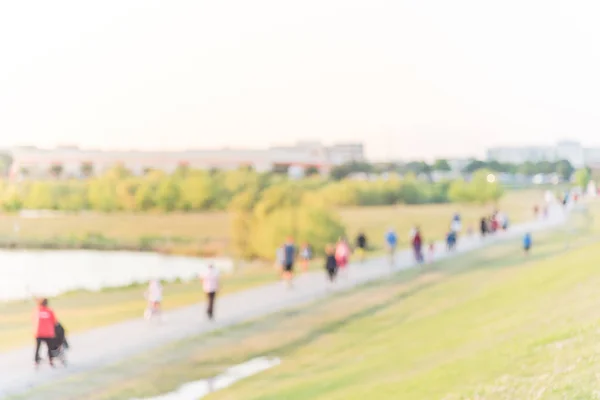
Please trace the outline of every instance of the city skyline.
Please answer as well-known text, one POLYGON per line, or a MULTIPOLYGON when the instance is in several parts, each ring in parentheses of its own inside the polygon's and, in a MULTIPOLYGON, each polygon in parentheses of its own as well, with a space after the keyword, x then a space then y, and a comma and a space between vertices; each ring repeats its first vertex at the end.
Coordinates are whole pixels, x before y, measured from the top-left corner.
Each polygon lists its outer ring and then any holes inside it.
POLYGON ((496 146, 550 145, 565 138, 594 146, 599 145, 600 110, 600 51, 595 44, 600 32, 594 18, 600 6, 591 0, 564 5, 538 1, 509 1, 494 5, 475 1, 441 2, 342 1, 338 0, 312 1, 295 4, 266 0, 249 3, 234 0, 210 4, 191 1, 172 3, 133 1, 95 4, 75 1, 37 2, 32 13, 31 3, 5 2, 0 7, 0 146, 33 145, 44 147, 71 144, 86 148, 118 149, 260 148, 315 139, 324 143, 364 142, 367 157, 374 160, 484 157, 487 149, 496 146))

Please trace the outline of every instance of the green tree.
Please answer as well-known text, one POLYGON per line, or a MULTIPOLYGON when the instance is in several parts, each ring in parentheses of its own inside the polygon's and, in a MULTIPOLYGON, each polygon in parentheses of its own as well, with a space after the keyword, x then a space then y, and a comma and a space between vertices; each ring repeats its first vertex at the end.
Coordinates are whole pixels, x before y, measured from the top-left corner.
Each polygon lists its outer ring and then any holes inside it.
POLYGON ((207 173, 202 173, 198 174, 191 174, 180 182, 181 191, 180 196, 180 208, 187 211, 196 211, 208 209, 213 204, 214 200, 215 190, 212 177, 207 173))
POLYGON ((60 178, 63 172, 63 168, 62 164, 57 163, 50 166, 49 171, 50 175, 56 178, 60 178))
POLYGON ((475 159, 471 159, 468 163, 463 170, 464 173, 473 173, 478 170, 488 168, 488 164, 486 162, 479 160, 475 159))
POLYGON ((115 180, 104 177, 100 178, 95 178, 88 181, 87 201, 92 209, 97 211, 110 212, 115 211, 119 209, 118 198, 116 190, 115 180))
POLYGON ((25 196, 23 204, 26 209, 44 210, 53 209, 55 208, 55 205, 53 197, 52 188, 48 182, 34 182, 30 185, 28 190, 25 196))
POLYGON ((582 168, 577 170, 576 170, 574 174, 574 181, 577 185, 578 186, 585 190, 591 178, 591 176, 590 171, 586 168, 582 168))
POLYGON ((250 238, 252 245, 252 252, 254 256, 264 259, 273 259, 276 253, 276 249, 282 244, 287 236, 296 233, 295 240, 299 243, 306 242, 310 243, 318 254, 322 254, 324 249, 327 244, 336 242, 341 236, 345 236, 345 229, 335 211, 325 208, 316 208, 303 206, 296 209, 289 207, 275 210, 270 214, 255 220, 254 234, 250 238))
POLYGON ((175 210, 180 201, 181 191, 180 192, 179 182, 172 178, 168 178, 163 180, 162 180, 158 186, 156 196, 156 203, 162 210, 170 212, 175 210))
POLYGON ((434 164, 432 168, 434 171, 438 171, 445 172, 451 171, 451 167, 448 161, 444 159, 439 159, 434 162, 434 164))
POLYGON ((92 162, 82 162, 80 166, 80 172, 81 176, 87 178, 91 177, 94 173, 94 166, 92 162))
POLYGON ((476 201, 483 204, 492 201, 497 201, 503 195, 503 188, 495 175, 491 171, 483 169, 475 172, 469 185, 469 190, 474 201, 476 201))
POLYGON ((565 181, 569 181, 571 177, 575 170, 572 165, 568 160, 562 160, 557 162, 555 168, 555 172, 565 181))
POLYGON ((150 181, 144 180, 138 187, 135 194, 135 209, 139 211, 147 211, 152 209, 156 206, 155 195, 155 190, 154 186, 150 181))

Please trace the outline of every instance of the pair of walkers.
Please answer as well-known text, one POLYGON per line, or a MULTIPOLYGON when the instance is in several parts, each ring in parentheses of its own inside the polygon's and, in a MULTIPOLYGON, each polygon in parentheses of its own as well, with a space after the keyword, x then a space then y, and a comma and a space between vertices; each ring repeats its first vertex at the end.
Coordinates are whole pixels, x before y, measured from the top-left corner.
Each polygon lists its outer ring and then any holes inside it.
MULTIPOLYGON (((200 277, 207 302, 207 317, 212 320, 214 316, 214 306, 216 297, 219 290, 219 274, 217 269, 211 264, 208 267, 206 272, 200 277)), ((163 295, 163 287, 159 280, 155 279, 149 282, 148 288, 144 294, 148 303, 143 317, 148 320, 156 317, 159 321, 162 319, 162 315, 161 307, 163 295)))
POLYGON ((326 250, 325 268, 329 280, 332 284, 334 282, 339 272, 342 271, 346 274, 348 264, 351 253, 351 249, 346 240, 342 238, 335 247, 332 245, 327 245, 325 250, 326 250))

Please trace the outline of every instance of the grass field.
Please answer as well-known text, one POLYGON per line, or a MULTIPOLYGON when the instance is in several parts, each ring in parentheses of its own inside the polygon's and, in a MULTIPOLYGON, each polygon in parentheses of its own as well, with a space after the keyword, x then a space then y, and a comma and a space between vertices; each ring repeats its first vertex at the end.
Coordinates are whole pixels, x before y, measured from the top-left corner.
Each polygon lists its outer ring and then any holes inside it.
POLYGON ((368 285, 317 303, 213 334, 179 342, 107 369, 77 376, 27 394, 27 398, 62 399, 72 398, 117 399, 154 395, 171 391, 182 383, 216 375, 227 367, 260 355, 278 356, 284 362, 279 366, 208 397, 213 400, 261 399, 444 399, 598 399, 600 300, 597 294, 600 278, 596 260, 600 255, 598 229, 596 225, 593 231, 574 237, 567 250, 565 230, 536 235, 533 255, 523 256, 516 240, 434 264, 425 272, 407 271, 386 282, 368 285))
MULTIPOLYGON (((0 216, 0 245, 6 246, 13 242, 22 247, 39 248, 84 248, 150 250, 192 255, 218 255, 227 254, 229 250, 229 215, 223 211, 202 213, 142 214, 100 214, 90 213, 58 215, 41 219, 26 218, 10 215, 0 216), (19 225, 18 237, 14 231, 15 223, 19 225)), ((446 233, 452 214, 457 211, 462 213, 466 226, 471 225, 475 227, 478 219, 492 211, 492 206, 438 204, 433 205, 362 207, 339 209, 343 221, 352 237, 361 229, 371 238, 374 247, 383 247, 384 232, 392 226, 405 238, 413 224, 420 225, 425 235, 432 239, 440 239, 446 233)), ((531 217, 534 204, 542 201, 542 191, 529 190, 508 192, 500 202, 499 207, 507 212, 514 223, 531 217)))
MULTIPOLYGON (((426 206, 409 206, 361 208, 343 210, 342 215, 352 234, 363 228, 371 238, 383 240, 384 233, 391 225, 397 228, 399 233, 408 232, 411 226, 420 221, 426 237, 442 238, 445 233, 450 216, 457 210, 462 213, 466 224, 476 223, 479 216, 492 211, 490 207, 443 205, 430 205, 426 206)), ((138 285, 99 292, 76 292, 64 295, 52 300, 52 305, 63 323, 73 333, 134 318, 139 318, 144 307, 144 300, 142 296, 144 288, 138 285)), ((0 303, 0 350, 30 343, 31 331, 31 312, 32 304, 28 302, 14 302, 12 303, 0 303)), ((232 292, 275 281, 279 275, 268 265, 256 264, 237 271, 232 275, 224 277, 223 286, 225 292, 232 292)), ((202 301, 200 282, 165 283, 165 300, 163 306, 165 311, 202 301)), ((514 192, 505 197, 501 204, 502 208, 511 214, 513 220, 521 221, 531 216, 531 205, 542 196, 537 192, 514 192)), ((143 232, 139 224, 148 223, 156 229, 166 224, 168 216, 129 216, 129 218, 145 218, 136 222, 132 219, 127 225, 123 225, 123 234, 132 237, 143 232)), ((55 225, 47 226, 46 222, 56 223, 62 219, 50 219, 39 222, 41 234, 47 234, 54 229, 81 229, 82 225, 70 220, 76 217, 64 217, 71 225, 55 225)), ((99 226, 104 227, 106 234, 116 234, 117 230, 109 230, 110 222, 115 223, 115 216, 107 215, 100 217, 91 216, 82 218, 99 218, 99 226)), ((172 226, 172 230, 179 229, 179 234, 189 234, 192 226, 189 221, 181 226, 172 226)), ((207 221, 212 224, 216 224, 216 218, 213 214, 207 221)), ((321 268, 321 263, 317 260, 310 268, 321 268)), ((198 228, 208 232, 207 227, 198 222, 198 228)), ((182 222, 178 216, 172 216, 174 222, 182 222)), ((30 223, 34 220, 24 220, 30 223)))

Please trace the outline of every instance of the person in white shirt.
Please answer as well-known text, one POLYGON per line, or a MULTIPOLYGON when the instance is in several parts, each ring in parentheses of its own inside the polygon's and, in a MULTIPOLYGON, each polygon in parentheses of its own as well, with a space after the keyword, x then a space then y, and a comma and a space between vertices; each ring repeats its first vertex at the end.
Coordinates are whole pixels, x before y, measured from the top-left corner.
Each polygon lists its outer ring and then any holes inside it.
POLYGON ((202 278, 204 292, 206 293, 207 297, 207 314, 208 318, 212 320, 214 317, 214 305, 216 296, 219 289, 219 274, 217 269, 213 265, 209 265, 208 269, 202 278))
POLYGON ((145 293, 145 296, 148 302, 148 305, 144 315, 146 319, 150 319, 153 316, 160 316, 163 291, 163 288, 159 280, 152 279, 149 283, 148 289, 145 293))

